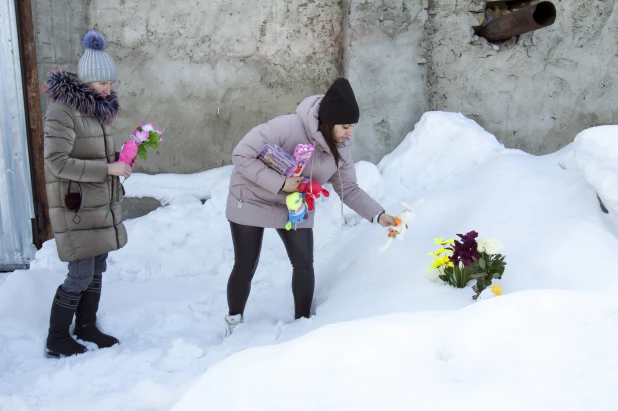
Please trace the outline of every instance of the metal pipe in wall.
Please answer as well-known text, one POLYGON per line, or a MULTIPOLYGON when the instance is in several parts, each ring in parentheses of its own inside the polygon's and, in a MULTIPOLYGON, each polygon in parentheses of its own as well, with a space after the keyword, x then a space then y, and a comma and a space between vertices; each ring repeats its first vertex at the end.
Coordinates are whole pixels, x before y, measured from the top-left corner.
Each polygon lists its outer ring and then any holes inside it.
POLYGON ((511 37, 542 28, 550 26, 556 21, 556 10, 554 4, 548 1, 544 1, 535 5, 529 6, 509 14, 493 19, 476 33, 478 36, 486 38, 489 41, 498 41, 505 40, 511 37))

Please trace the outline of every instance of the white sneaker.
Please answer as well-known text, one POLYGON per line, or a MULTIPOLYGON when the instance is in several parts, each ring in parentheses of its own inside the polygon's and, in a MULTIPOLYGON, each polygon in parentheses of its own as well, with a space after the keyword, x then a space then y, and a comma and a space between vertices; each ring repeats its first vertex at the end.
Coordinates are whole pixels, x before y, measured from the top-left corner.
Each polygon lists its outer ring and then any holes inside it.
POLYGON ((236 325, 243 322, 243 318, 242 314, 239 314, 235 315, 226 315, 225 317, 225 321, 227 326, 226 329, 226 334, 225 332, 226 337, 231 335, 236 325))

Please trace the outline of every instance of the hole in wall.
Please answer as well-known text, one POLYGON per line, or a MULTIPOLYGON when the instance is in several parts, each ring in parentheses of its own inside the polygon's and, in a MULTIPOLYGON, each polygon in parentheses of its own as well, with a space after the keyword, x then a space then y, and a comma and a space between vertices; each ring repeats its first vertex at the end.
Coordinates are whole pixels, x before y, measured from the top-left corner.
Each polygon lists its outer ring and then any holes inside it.
POLYGON ((482 37, 493 43, 497 43, 505 41, 516 36, 550 26, 556 21, 556 9, 554 4, 550 1, 539 1, 527 0, 511 1, 507 0, 505 1, 488 1, 486 11, 477 15, 479 21, 479 25, 473 27, 474 31, 477 36, 482 37))

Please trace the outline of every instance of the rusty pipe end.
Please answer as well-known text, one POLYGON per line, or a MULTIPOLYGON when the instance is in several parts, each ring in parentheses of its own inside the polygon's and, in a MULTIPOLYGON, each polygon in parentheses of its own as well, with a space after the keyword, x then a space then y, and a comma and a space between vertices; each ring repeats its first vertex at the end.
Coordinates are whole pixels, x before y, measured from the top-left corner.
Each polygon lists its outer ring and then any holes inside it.
POLYGON ((547 27, 551 25, 555 22, 556 18, 556 9, 553 3, 549 1, 544 1, 537 4, 535 10, 533 14, 533 19, 539 26, 543 27, 547 27))
POLYGON ((552 25, 556 19, 556 9, 553 3, 549 1, 544 1, 535 5, 529 6, 505 15, 499 17, 492 20, 486 25, 477 31, 476 34, 492 42, 505 40, 511 37, 532 31, 552 25))

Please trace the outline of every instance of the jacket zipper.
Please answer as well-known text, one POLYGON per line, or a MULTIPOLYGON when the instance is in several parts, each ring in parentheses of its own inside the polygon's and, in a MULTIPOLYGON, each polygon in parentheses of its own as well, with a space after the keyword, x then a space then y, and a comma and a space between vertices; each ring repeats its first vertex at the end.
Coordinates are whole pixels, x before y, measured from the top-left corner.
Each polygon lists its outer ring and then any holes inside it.
MULTIPOLYGON (((118 236, 118 230, 115 223, 115 216, 114 212, 112 208, 114 192, 114 176, 112 176, 111 181, 111 185, 110 202, 109 206, 110 208, 110 212, 112 216, 112 224, 115 231, 115 236, 117 245, 117 249, 120 249, 120 244, 118 236)), ((103 132, 105 152, 105 159, 107 164, 108 159, 107 154, 107 136, 105 132, 105 128, 102 124, 101 127, 103 132)))
POLYGON ((242 187, 240 187, 240 199, 236 199, 238 200, 238 209, 241 209, 242 207, 243 202, 242 195, 242 187))

